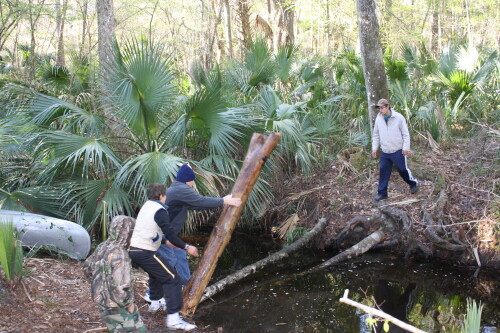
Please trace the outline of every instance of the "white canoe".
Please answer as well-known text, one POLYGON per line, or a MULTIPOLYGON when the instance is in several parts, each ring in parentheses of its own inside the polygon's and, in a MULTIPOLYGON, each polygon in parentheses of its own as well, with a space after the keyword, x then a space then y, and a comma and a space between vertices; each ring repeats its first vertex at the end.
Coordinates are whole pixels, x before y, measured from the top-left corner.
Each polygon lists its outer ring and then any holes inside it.
POLYGON ((91 245, 90 237, 87 231, 81 226, 73 222, 56 218, 31 213, 7 210, 0 210, 0 222, 12 222, 19 234, 19 238, 23 246, 33 247, 40 246, 49 246, 50 249, 64 254, 74 259, 85 259, 89 253, 91 245))

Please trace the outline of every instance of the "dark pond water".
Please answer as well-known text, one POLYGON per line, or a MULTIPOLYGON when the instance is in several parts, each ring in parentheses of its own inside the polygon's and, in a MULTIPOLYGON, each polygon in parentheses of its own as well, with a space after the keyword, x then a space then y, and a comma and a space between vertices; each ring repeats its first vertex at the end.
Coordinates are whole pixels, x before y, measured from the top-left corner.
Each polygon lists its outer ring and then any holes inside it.
MULTIPOLYGON (((339 302, 346 288, 350 290, 349 298, 372 306, 374 299, 382 310, 427 332, 460 332, 459 326, 466 311, 467 297, 483 302, 482 326, 500 326, 500 281, 498 272, 483 270, 477 272, 473 269, 461 269, 441 263, 414 263, 408 266, 399 258, 386 253, 367 254, 351 261, 334 266, 326 270, 309 274, 299 274, 333 255, 324 253, 319 254, 305 251, 283 263, 275 265, 266 271, 250 277, 199 306, 195 318, 199 322, 214 328, 222 327, 224 332, 236 333, 241 332, 343 332, 348 333, 371 332, 364 323, 365 313, 339 302)), ((233 237, 233 241, 222 256, 216 273, 221 277, 244 266, 268 255, 268 251, 238 237, 233 237)), ((406 332, 391 325, 390 332, 406 332)), ((496 330, 486 328, 489 333, 496 330)))

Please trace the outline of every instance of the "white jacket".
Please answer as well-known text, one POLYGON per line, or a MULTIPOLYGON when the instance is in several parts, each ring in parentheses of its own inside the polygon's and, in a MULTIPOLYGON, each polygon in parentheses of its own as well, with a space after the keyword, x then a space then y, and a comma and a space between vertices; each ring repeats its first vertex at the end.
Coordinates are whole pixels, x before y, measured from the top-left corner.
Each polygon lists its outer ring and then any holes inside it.
POLYGON ((399 150, 410 151, 410 136, 405 118, 391 108, 392 113, 387 123, 382 115, 379 113, 376 118, 373 131, 372 140, 372 151, 376 152, 380 146, 384 153, 393 153, 399 150))
POLYGON ((160 203, 150 200, 148 200, 142 207, 137 217, 136 222, 130 242, 130 246, 146 250, 155 251, 158 249, 161 244, 163 232, 155 221, 154 217, 157 211, 164 208, 160 203))

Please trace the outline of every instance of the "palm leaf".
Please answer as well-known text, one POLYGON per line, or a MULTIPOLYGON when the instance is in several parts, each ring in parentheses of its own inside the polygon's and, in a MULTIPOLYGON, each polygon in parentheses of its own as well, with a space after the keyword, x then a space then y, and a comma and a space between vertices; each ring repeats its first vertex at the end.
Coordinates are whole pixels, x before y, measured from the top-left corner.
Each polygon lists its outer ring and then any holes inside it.
POLYGON ((156 182, 166 184, 168 180, 174 180, 179 167, 183 163, 182 159, 176 156, 155 151, 156 152, 145 153, 130 160, 121 168, 116 177, 116 186, 124 188, 128 188, 129 192, 136 193, 145 188, 147 184, 156 183, 156 182))
POLYGON ((102 82, 101 87, 110 101, 105 107, 118 110, 118 114, 133 131, 149 140, 157 134, 159 121, 163 116, 169 105, 173 104, 173 99, 175 95, 175 89, 173 73, 170 69, 169 59, 163 57, 163 47, 158 44, 153 44, 138 40, 127 40, 123 47, 123 53, 116 47, 111 61, 103 66, 104 70, 101 75, 102 82))
POLYGON ((4 209, 22 211, 28 210, 32 212, 40 213, 45 215, 54 216, 61 218, 66 218, 68 209, 63 204, 63 200, 67 193, 65 189, 47 186, 37 186, 35 187, 27 187, 11 192, 0 190, 0 208, 4 209))
POLYGON ((104 132, 105 128, 105 124, 99 115, 54 97, 35 92, 29 100, 27 104, 23 106, 22 110, 29 114, 33 123, 39 126, 47 127, 55 124, 58 128, 67 127, 75 131, 87 133, 89 135, 98 135, 104 132))
POLYGON ((46 61, 38 70, 38 76, 51 88, 56 92, 66 91, 70 87, 71 81, 71 75, 68 68, 65 66, 53 65, 50 61, 46 61))
POLYGON ((292 65, 295 60, 295 55, 298 49, 295 45, 291 44, 287 44, 279 47, 278 52, 275 57, 274 61, 276 62, 276 74, 280 80, 284 83, 288 82, 290 78, 292 65))
POLYGON ((181 145, 185 145, 196 150, 203 149, 203 142, 208 141, 208 147, 205 147, 209 154, 222 155, 230 156, 237 152, 239 139, 243 136, 242 129, 251 125, 250 122, 243 123, 241 120, 247 118, 249 113, 248 109, 244 107, 240 108, 227 108, 226 102, 221 95, 220 87, 213 89, 204 88, 194 93, 183 105, 183 114, 172 128, 171 136, 172 142, 181 145))
MULTIPOLYGON (((72 185, 72 195, 67 197, 65 204, 72 208, 70 213, 77 218, 77 222, 90 230, 103 214, 111 218, 117 215, 125 215, 134 216, 134 210, 132 204, 134 200, 124 189, 119 187, 110 179, 101 179, 97 180, 92 180, 72 185)), ((140 192, 139 199, 135 201, 135 204, 145 201, 145 193, 140 192)))
POLYGON ((67 165, 72 165, 73 169, 76 169, 77 164, 82 164, 84 174, 88 173, 90 167, 99 172, 105 172, 111 167, 119 167, 121 163, 119 159, 114 152, 102 139, 85 137, 59 131, 45 133, 45 141, 47 145, 53 149, 55 158, 62 158, 61 162, 67 165))

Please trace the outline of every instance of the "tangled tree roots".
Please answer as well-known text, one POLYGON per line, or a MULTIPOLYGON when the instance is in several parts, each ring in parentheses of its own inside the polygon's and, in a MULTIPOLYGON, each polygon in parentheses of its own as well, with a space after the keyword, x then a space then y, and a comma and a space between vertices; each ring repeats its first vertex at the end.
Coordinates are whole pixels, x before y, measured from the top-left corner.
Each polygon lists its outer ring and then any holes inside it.
POLYGON ((406 260, 413 255, 422 254, 427 257, 432 256, 438 256, 445 258, 452 256, 458 256, 463 258, 472 251, 467 252, 471 247, 461 240, 460 233, 456 232, 457 228, 450 229, 453 225, 448 224, 444 210, 448 202, 448 195, 443 187, 437 195, 433 196, 433 200, 427 200, 421 204, 420 221, 415 221, 415 217, 410 215, 410 211, 395 206, 403 206, 407 203, 413 203, 417 200, 410 200, 405 202, 381 203, 376 203, 378 210, 372 215, 355 216, 331 243, 336 247, 344 247, 358 242, 369 234, 380 228, 387 234, 385 242, 374 247, 379 248, 399 246, 403 248, 406 260))

